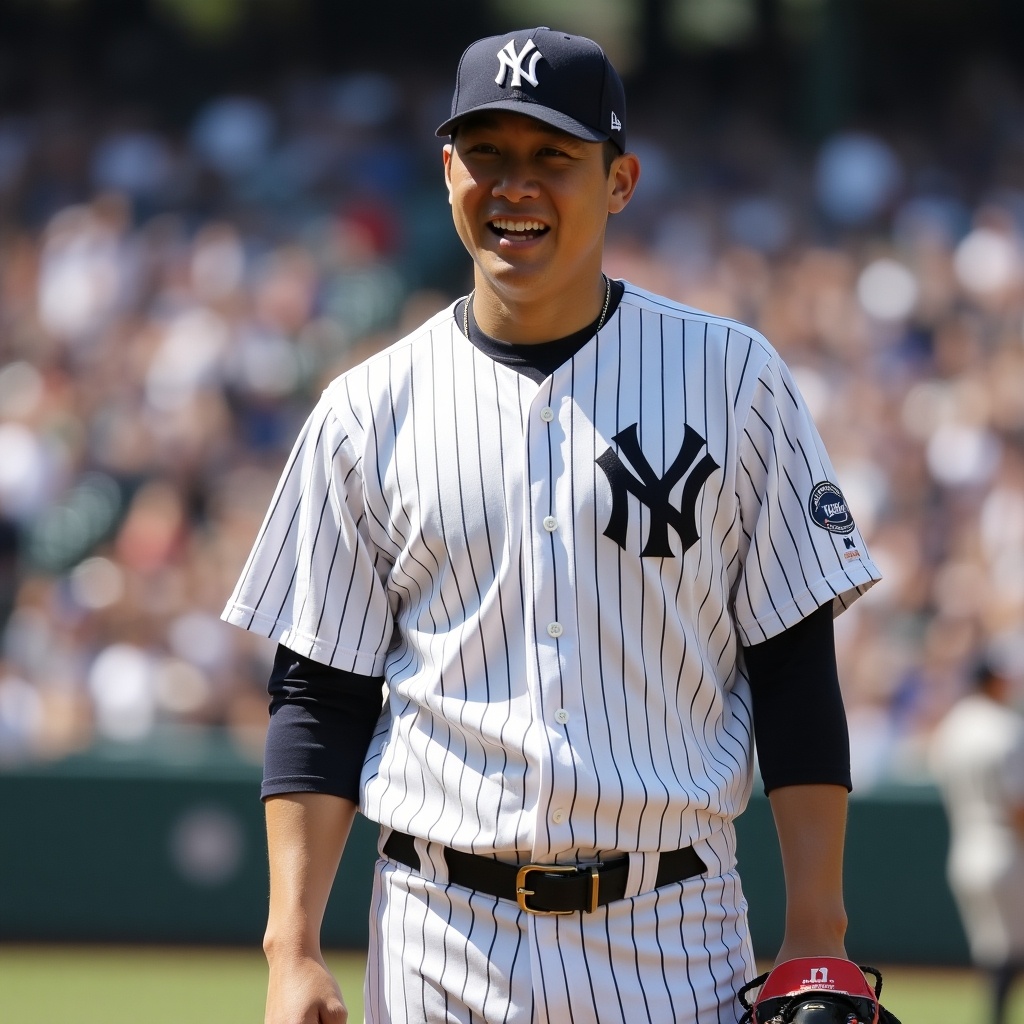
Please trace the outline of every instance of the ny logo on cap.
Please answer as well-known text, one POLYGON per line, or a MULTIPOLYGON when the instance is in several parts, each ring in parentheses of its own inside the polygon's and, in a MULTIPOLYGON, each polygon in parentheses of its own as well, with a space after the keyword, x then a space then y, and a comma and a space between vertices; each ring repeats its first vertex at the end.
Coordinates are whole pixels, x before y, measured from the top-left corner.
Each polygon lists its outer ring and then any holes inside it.
POLYGON ((517 55, 515 47, 515 39, 508 42, 497 54, 500 64, 498 74, 495 79, 496 84, 503 87, 507 71, 512 70, 511 88, 521 88, 523 78, 536 88, 539 84, 536 75, 536 66, 542 55, 532 40, 528 40, 517 55), (530 54, 528 71, 523 69, 523 60, 530 54))

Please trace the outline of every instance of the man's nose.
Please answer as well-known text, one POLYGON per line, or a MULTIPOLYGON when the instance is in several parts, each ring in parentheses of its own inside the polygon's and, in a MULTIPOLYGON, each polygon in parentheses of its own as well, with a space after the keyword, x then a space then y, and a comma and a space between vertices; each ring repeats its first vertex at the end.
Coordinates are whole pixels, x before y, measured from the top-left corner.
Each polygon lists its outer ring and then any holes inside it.
POLYGON ((502 168, 492 188, 492 195, 514 202, 536 197, 539 193, 539 182, 529 166, 525 162, 517 161, 508 161, 502 168))

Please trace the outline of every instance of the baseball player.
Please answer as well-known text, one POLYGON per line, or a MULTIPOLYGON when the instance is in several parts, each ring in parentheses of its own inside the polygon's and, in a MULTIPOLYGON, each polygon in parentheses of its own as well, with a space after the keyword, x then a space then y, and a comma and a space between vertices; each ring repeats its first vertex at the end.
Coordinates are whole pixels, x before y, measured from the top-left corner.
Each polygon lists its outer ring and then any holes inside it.
POLYGON ((1005 670, 995 663, 985 660, 976 664, 971 687, 946 714, 933 734, 929 754, 930 766, 942 794, 951 829, 946 875, 958 906, 974 963, 990 977, 989 1019, 992 1024, 1005 1024, 1014 982, 1024 970, 1024 718, 1015 705, 1015 685, 1005 670))
POLYGON ((832 620, 878 578, 808 413, 780 357, 756 331, 609 278, 601 271, 607 217, 625 209, 640 179, 639 161, 628 149, 624 87, 601 48, 584 38, 539 27, 475 41, 460 61, 451 116, 438 130, 453 221, 474 263, 474 291, 329 385, 298 438, 225 618, 277 641, 264 781, 271 877, 268 1023, 345 1022, 343 998, 321 959, 318 930, 356 807, 381 825, 364 1000, 370 1022, 728 1022, 743 1013, 736 993, 755 975, 732 826, 751 792, 754 739, 777 824, 787 887, 786 934, 780 958, 845 955, 841 873, 850 756, 834 655, 832 620))

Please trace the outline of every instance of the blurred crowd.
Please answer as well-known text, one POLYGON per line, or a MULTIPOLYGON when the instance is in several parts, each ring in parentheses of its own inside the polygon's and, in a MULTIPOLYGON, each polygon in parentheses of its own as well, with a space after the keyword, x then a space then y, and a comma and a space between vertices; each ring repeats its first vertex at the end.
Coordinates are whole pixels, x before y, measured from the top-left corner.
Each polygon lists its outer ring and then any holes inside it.
MULTIPOLYGON (((246 758, 260 759, 272 646, 218 621, 299 427, 326 381, 469 289, 470 267, 450 224, 434 127, 446 115, 447 91, 385 75, 297 79, 260 96, 217 96, 184 128, 164 129, 144 110, 98 111, 72 97, 0 119, 0 764, 60 757, 103 743, 142 746, 161 735, 217 729, 246 758)), ((926 740, 981 652, 1024 681, 1024 90, 1010 78, 980 67, 955 88, 941 115, 926 127, 881 121, 850 126, 813 145, 790 137, 750 109, 666 118, 664 105, 636 103, 631 134, 644 171, 636 201, 612 224, 606 269, 615 276, 760 328, 793 368, 884 581, 837 622, 841 676, 849 710, 856 787, 923 779, 926 740)))

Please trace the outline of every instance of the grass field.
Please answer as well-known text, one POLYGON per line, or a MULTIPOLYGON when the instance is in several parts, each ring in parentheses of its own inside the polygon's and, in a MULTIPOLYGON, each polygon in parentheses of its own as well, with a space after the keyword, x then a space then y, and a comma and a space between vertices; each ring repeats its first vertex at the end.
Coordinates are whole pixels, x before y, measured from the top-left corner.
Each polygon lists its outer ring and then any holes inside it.
MULTIPOLYGON (((7 1024, 256 1024, 262 1021, 266 968, 259 951, 204 949, 0 946, 0 1022, 7 1024)), ((893 968, 883 968, 885 1001, 905 1024, 985 1024, 987 1017, 982 985, 970 972, 893 968)), ((361 980, 364 958, 358 954, 333 954, 327 958, 342 984, 354 1023, 362 1020, 361 980)), ((1024 1024, 1024 979, 1017 990, 1009 1024, 1024 1024)))
MULTIPOLYGON (((258 950, 16 946, 0 946, 0 1023, 5 1024, 258 1024, 262 1022, 266 981, 266 962, 258 950)), ((334 954, 327 958, 342 987, 354 1023, 362 1020, 362 975, 365 959, 361 954, 334 954)))

